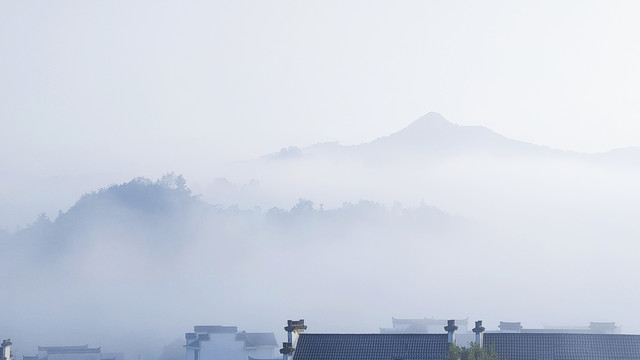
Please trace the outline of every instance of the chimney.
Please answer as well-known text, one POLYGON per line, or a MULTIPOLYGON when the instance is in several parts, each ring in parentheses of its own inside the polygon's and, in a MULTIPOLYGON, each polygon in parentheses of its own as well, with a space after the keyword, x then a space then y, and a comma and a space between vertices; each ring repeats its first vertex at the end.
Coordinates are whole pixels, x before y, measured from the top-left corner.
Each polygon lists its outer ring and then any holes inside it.
POLYGON ((471 330, 476 334, 476 342, 479 346, 483 347, 483 333, 485 329, 482 325, 482 320, 480 320, 475 322, 475 326, 476 327, 471 330))
POLYGON ((2 357, 0 360, 11 360, 10 347, 12 344, 10 339, 5 339, 0 346, 1 348, 1 352, 0 356, 2 357))
POLYGON ((455 324, 455 320, 448 320, 447 322, 447 326, 444 327, 444 330, 447 331, 448 335, 448 343, 451 344, 455 344, 455 336, 454 332, 459 328, 455 324))
POLYGON ((289 355, 291 355, 294 351, 295 350, 290 342, 283 342, 283 346, 281 350, 280 348, 280 353, 283 354, 283 360, 287 360, 289 355))
POLYGON ((289 320, 287 321, 287 325, 284 329, 288 334, 288 342, 292 343, 293 345, 294 340, 292 337, 292 333, 298 334, 303 333, 307 328, 308 327, 304 325, 304 321, 305 320, 301 319, 297 321, 289 320))
POLYGON ((305 320, 301 319, 297 321, 291 320, 287 320, 287 326, 283 328, 288 334, 288 342, 283 343, 283 347, 280 351, 283 355, 283 360, 288 360, 288 356, 293 354, 296 348, 293 348, 293 344, 297 341, 298 334, 303 333, 307 328, 307 326, 303 324, 305 320), (294 339, 294 335, 296 335, 294 339))

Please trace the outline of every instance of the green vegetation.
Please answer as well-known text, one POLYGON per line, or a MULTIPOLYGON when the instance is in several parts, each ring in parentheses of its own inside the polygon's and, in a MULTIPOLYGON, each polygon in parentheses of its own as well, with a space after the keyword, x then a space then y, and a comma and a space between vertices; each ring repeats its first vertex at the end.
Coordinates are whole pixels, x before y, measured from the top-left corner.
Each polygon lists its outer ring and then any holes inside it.
POLYGON ((447 352, 447 356, 446 360, 498 360, 497 353, 493 349, 487 350, 482 347, 476 343, 472 343, 469 347, 460 347, 454 344, 450 345, 447 352))

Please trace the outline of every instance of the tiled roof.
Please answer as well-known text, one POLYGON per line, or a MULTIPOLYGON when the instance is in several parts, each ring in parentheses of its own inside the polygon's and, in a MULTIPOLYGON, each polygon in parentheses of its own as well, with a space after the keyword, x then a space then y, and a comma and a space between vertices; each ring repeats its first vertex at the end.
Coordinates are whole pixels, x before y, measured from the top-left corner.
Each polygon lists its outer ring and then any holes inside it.
POLYGON ((43 347, 39 346, 37 351, 44 351, 48 354, 78 354, 97 353, 101 353, 101 347, 93 348, 89 348, 88 345, 83 345, 81 346, 61 346, 43 347))
POLYGON ((297 342, 294 360, 438 360, 446 358, 447 344, 447 334, 301 334, 297 342))
POLYGON ((251 347, 270 346, 277 347, 278 345, 274 333, 248 333, 243 331, 236 335, 236 340, 242 341, 243 339, 245 342, 245 347, 251 347))
POLYGON ((232 326, 207 325, 203 326, 194 326, 194 332, 199 333, 236 333, 237 331, 237 326, 232 326))
POLYGON ((47 354, 51 355, 54 354, 81 354, 96 353, 100 353, 101 351, 100 347, 96 348, 76 349, 69 350, 68 348, 67 350, 61 349, 51 349, 47 350, 47 354))
POLYGON ((80 345, 78 346, 38 346, 38 351, 47 351, 50 349, 55 349, 59 350, 66 349, 87 349, 88 347, 88 345, 80 345))
POLYGON ((492 348, 497 352, 499 360, 633 360, 640 360, 640 335, 598 334, 539 333, 484 333, 484 347, 488 349, 492 348))

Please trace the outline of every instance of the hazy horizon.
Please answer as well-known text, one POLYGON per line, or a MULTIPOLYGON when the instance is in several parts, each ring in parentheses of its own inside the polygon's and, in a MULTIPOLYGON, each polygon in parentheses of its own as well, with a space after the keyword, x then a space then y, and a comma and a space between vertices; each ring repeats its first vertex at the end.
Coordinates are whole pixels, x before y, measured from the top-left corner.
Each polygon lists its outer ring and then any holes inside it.
MULTIPOLYGON (((171 172, 181 174, 188 180, 190 188, 197 194, 208 196, 207 191, 216 181, 229 178, 228 168, 239 164, 250 163, 266 157, 275 155, 286 149, 305 149, 332 143, 344 147, 355 147, 377 141, 408 129, 422 119, 433 115, 454 126, 465 128, 477 128, 477 125, 463 125, 454 123, 437 112, 431 111, 412 121, 404 127, 362 143, 353 145, 343 144, 338 141, 322 141, 317 143, 298 146, 285 144, 252 158, 235 159, 228 162, 189 172, 182 172, 167 168, 151 171, 128 169, 124 165, 119 171, 90 171, 80 170, 72 173, 66 172, 50 176, 39 175, 31 173, 17 174, 15 178, 7 178, 5 198, 3 203, 5 219, 0 225, 0 229, 11 232, 27 226, 36 219, 39 214, 44 213, 53 219, 61 212, 65 212, 83 195, 111 185, 124 183, 138 177, 157 178, 166 173, 171 172), (53 201, 39 203, 22 196, 31 193, 40 193, 47 188, 53 189, 57 193, 53 201), (5 212, 12 208, 11 213, 5 212)), ((253 181, 260 184, 259 176, 252 177, 242 176, 236 179, 231 177, 231 186, 247 186, 253 181)), ((274 201, 265 206, 279 206, 284 207, 293 206, 298 199, 305 196, 302 192, 284 201, 274 201)), ((594 154, 575 152, 587 155, 609 154, 616 150, 636 149, 633 147, 621 147, 594 154)), ((613 154, 612 160, 632 165, 631 159, 613 154)), ((335 208, 345 201, 356 201, 360 199, 341 199, 329 205, 335 208)), ((224 206, 240 205, 236 202, 214 202, 224 206)), ((533 143, 529 144, 555 150, 564 150, 533 143)), ((416 198, 411 200, 411 205, 424 200, 416 198)), ((479 126, 501 136, 506 136, 488 128, 479 126)), ((249 209, 259 204, 244 204, 249 209)), ((523 140, 510 138, 510 140, 527 143, 523 140)), ((394 201, 385 201, 389 205, 394 201)))
POLYGON ((640 333, 640 316, 634 312, 639 293, 636 284, 640 205, 640 81, 639 4, 629 1, 508 2, 412 1, 393 4, 381 1, 322 2, 270 1, 0 1, 0 238, 3 250, 0 336, 13 339, 17 353, 28 356, 35 345, 88 344, 156 360, 164 347, 199 324, 235 325, 247 331, 274 331, 280 340, 285 320, 304 318, 313 332, 371 332, 390 325, 392 317, 480 318, 492 329, 502 320, 522 321, 524 326, 585 325, 590 321, 615 321, 626 332, 640 333))

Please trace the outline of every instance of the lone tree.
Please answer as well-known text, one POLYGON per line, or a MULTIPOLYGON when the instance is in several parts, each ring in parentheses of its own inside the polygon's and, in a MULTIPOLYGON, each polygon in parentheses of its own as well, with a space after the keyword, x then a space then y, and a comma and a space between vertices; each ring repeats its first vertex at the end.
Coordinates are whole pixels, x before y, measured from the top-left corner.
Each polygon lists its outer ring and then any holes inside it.
POLYGON ((454 344, 450 344, 447 351, 447 356, 446 360, 498 360, 497 354, 494 349, 487 350, 482 347, 477 343, 473 343, 468 347, 460 347, 454 344))

